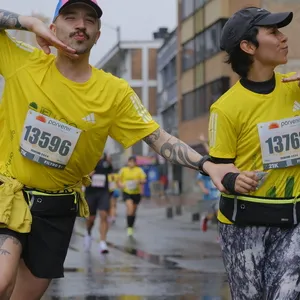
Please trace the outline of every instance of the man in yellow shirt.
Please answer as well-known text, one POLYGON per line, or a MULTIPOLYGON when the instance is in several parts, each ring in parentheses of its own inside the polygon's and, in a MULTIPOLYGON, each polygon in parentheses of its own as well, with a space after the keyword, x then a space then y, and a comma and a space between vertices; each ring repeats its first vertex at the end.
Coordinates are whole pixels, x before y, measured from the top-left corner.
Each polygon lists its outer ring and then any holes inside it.
POLYGON ((133 236, 133 229, 135 222, 136 218, 136 214, 138 206, 141 200, 141 190, 142 186, 146 181, 146 175, 142 168, 137 165, 136 156, 131 156, 133 157, 129 157, 127 166, 122 168, 119 173, 119 183, 118 181, 119 186, 123 191, 123 199, 126 204, 127 210, 127 234, 129 237, 133 236))
MULTIPOLYGON (((22 16, 0 9, 0 73, 5 79, 6 83, 1 105, 0 176, 2 182, 0 189, 0 299, 21 300, 41 299, 52 278, 59 278, 63 276, 63 267, 76 216, 88 217, 87 205, 81 192, 82 178, 92 172, 102 154, 108 135, 127 148, 142 139, 157 152, 171 162, 208 173, 220 190, 225 190, 221 182, 225 174, 236 169, 233 165, 216 165, 206 159, 179 140, 163 131, 150 115, 127 82, 103 71, 92 67, 89 63, 90 50, 100 37, 102 11, 95 0, 59 0, 50 29, 41 21, 33 17, 22 16), (41 50, 14 40, 6 33, 5 29, 29 30, 36 34, 41 50), (50 54, 50 46, 55 46, 58 50, 57 58, 50 54)), ((254 189, 257 184, 257 178, 252 171, 250 177, 245 174, 240 175, 236 185, 237 190, 245 180, 254 189)))
POLYGON ((298 82, 290 82, 298 78, 285 79, 291 74, 282 74, 273 72, 276 66, 287 63, 288 46, 286 37, 279 29, 291 23, 293 16, 292 12, 273 14, 262 8, 251 7, 243 9, 235 13, 224 26, 221 38, 221 47, 228 53, 228 62, 232 68, 241 78, 234 86, 212 105, 211 110, 209 131, 210 143, 210 154, 214 162, 233 163, 241 170, 257 170, 262 180, 259 188, 249 193, 246 185, 242 193, 234 190, 235 177, 239 175, 233 173, 225 175, 223 182, 228 191, 233 193, 221 196, 218 215, 220 238, 225 267, 227 272, 233 300, 276 300, 300 299, 300 224, 300 170, 299 166, 300 160, 300 90, 298 82))

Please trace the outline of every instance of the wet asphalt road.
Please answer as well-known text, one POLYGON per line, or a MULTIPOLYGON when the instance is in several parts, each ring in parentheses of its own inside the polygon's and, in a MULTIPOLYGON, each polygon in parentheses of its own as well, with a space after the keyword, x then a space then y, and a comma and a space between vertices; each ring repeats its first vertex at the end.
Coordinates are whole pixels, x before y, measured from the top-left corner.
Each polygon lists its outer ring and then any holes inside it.
POLYGON ((53 282, 43 300, 75 299, 100 300, 167 300, 172 299, 177 300, 227 300, 231 299, 225 276, 218 243, 216 243, 216 230, 212 229, 203 234, 199 229, 199 224, 191 223, 189 212, 170 220, 165 218, 165 209, 155 207, 150 203, 144 201, 139 211, 134 238, 130 239, 126 237, 125 222, 125 212, 123 204, 119 203, 117 223, 111 227, 108 238, 110 248, 110 252, 107 256, 99 254, 98 247, 98 237, 96 225, 93 234, 94 240, 91 252, 87 253, 83 251, 84 224, 82 219, 78 219, 65 265, 65 278, 53 282))

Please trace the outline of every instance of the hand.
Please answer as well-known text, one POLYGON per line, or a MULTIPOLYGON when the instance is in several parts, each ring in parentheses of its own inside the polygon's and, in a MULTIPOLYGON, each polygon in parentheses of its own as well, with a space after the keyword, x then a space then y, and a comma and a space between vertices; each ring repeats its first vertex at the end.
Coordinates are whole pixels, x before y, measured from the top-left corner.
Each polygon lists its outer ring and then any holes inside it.
POLYGON ((210 194, 209 193, 209 190, 205 188, 206 189, 203 189, 202 193, 206 195, 210 194))
POLYGON ((300 83, 300 73, 296 73, 296 74, 289 77, 285 78, 282 79, 282 82, 286 83, 290 82, 299 81, 300 83))
POLYGON ((69 47, 59 40, 47 26, 41 21, 37 19, 35 19, 31 27, 31 31, 36 34, 37 43, 38 43, 41 48, 46 54, 50 54, 51 52, 50 46, 52 46, 63 52, 65 55, 71 58, 77 58, 76 50, 73 49, 69 47))
POLYGON ((236 173, 240 173, 240 171, 233 165, 235 164, 215 164, 209 161, 206 161, 203 166, 204 171, 210 176, 213 182, 217 188, 220 192, 227 193, 227 192, 222 183, 221 183, 223 179, 226 174, 232 172, 236 173))
POLYGON ((255 172, 251 171, 245 171, 241 173, 240 173, 236 179, 235 186, 235 191, 240 194, 247 194, 252 191, 255 191, 257 188, 259 181, 259 179, 255 172))

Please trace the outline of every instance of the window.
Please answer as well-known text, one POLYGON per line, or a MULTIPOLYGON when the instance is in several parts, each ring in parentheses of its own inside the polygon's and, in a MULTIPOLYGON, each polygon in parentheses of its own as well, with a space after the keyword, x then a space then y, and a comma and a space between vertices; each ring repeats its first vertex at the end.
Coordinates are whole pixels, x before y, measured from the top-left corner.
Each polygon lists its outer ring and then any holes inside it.
POLYGON ((182 104, 182 119, 183 121, 187 120, 191 120, 195 118, 194 106, 195 100, 195 92, 193 91, 183 95, 182 104))
POLYGON ((213 25, 205 30, 204 33, 205 54, 205 59, 208 59, 214 55, 221 51, 220 48, 220 42, 221 32, 224 25, 226 21, 226 19, 221 19, 213 25))
POLYGON ((193 39, 183 45, 182 56, 182 67, 183 71, 187 70, 193 67, 195 63, 195 40, 193 39))
POLYGON ((221 32, 220 23, 218 22, 205 31, 205 58, 209 58, 220 51, 219 41, 221 32))
POLYGON ((207 111, 209 110, 211 105, 223 94, 229 89, 229 84, 230 82, 229 77, 222 77, 210 83, 206 86, 206 94, 205 98, 206 102, 206 107, 207 111))
POLYGON ((195 46, 196 62, 197 64, 203 61, 204 61, 205 55, 206 46, 205 44, 204 33, 201 33, 197 35, 195 39, 195 46))
POLYGON ((163 46, 158 50, 157 57, 158 69, 160 69, 164 67, 176 56, 177 52, 177 31, 175 30, 171 35, 170 40, 167 40, 163 46))
POLYGON ((208 113, 211 105, 223 94, 229 89, 229 84, 230 82, 229 77, 222 77, 198 88, 194 91, 183 95, 182 106, 182 120, 185 121, 194 119, 204 114, 208 113))
POLYGON ((162 77, 162 79, 163 89, 164 89, 173 84, 176 79, 176 72, 177 74, 176 65, 176 57, 175 57, 162 69, 160 73, 162 77))
POLYGON ((168 65, 168 73, 169 73, 167 84, 168 86, 172 84, 175 80, 176 82, 176 72, 177 74, 176 65, 176 57, 172 59, 168 65))
POLYGON ((206 0, 195 0, 195 10, 197 10, 197 9, 202 7, 204 5, 204 1, 206 0))
POLYGON ((196 89, 195 96, 195 117, 200 116, 204 114, 208 111, 206 106, 205 103, 206 102, 205 100, 206 92, 205 94, 206 87, 205 85, 201 87, 196 89))
POLYGON ((183 20, 190 16, 194 11, 194 0, 182 0, 181 9, 181 14, 182 20, 183 20))
POLYGON ((171 133, 171 131, 178 127, 178 121, 177 108, 177 104, 174 104, 171 106, 162 113, 162 120, 164 129, 168 132, 171 133))

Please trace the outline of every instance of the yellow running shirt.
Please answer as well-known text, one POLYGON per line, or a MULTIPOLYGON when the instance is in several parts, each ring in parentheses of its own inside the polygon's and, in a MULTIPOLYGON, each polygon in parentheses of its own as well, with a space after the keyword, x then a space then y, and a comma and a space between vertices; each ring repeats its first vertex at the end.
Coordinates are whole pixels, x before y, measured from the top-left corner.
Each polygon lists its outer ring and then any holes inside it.
POLYGON ((140 187, 139 181, 144 180, 146 179, 146 175, 142 168, 141 168, 137 166, 132 168, 127 167, 123 167, 119 172, 119 179, 125 186, 126 187, 122 190, 126 193, 129 194, 140 194, 141 192, 141 185, 140 187))
POLYGON ((0 110, 1 123, 0 154, 0 174, 15 178, 25 185, 34 188, 48 190, 55 190, 70 186, 80 181, 83 176, 92 172, 102 154, 108 135, 127 148, 159 128, 159 126, 151 117, 127 82, 103 71, 92 67, 92 77, 86 83, 76 83, 64 77, 56 67, 54 56, 45 54, 40 50, 13 39, 4 31, 0 31, 0 73, 5 78, 6 83, 0 110))
MULTIPOLYGON (((273 92, 269 94, 258 94, 248 90, 238 82, 222 96, 211 106, 209 130, 210 155, 217 158, 235 158, 235 164, 241 171, 250 170, 268 171, 268 177, 261 187, 250 195, 270 198, 291 197, 300 195, 300 168, 296 159, 300 154, 300 89, 297 82, 289 83, 281 83, 282 78, 291 76, 292 74, 282 74, 276 73, 276 86, 273 92)), ((219 211, 218 218, 222 223, 231 223, 219 211)))

